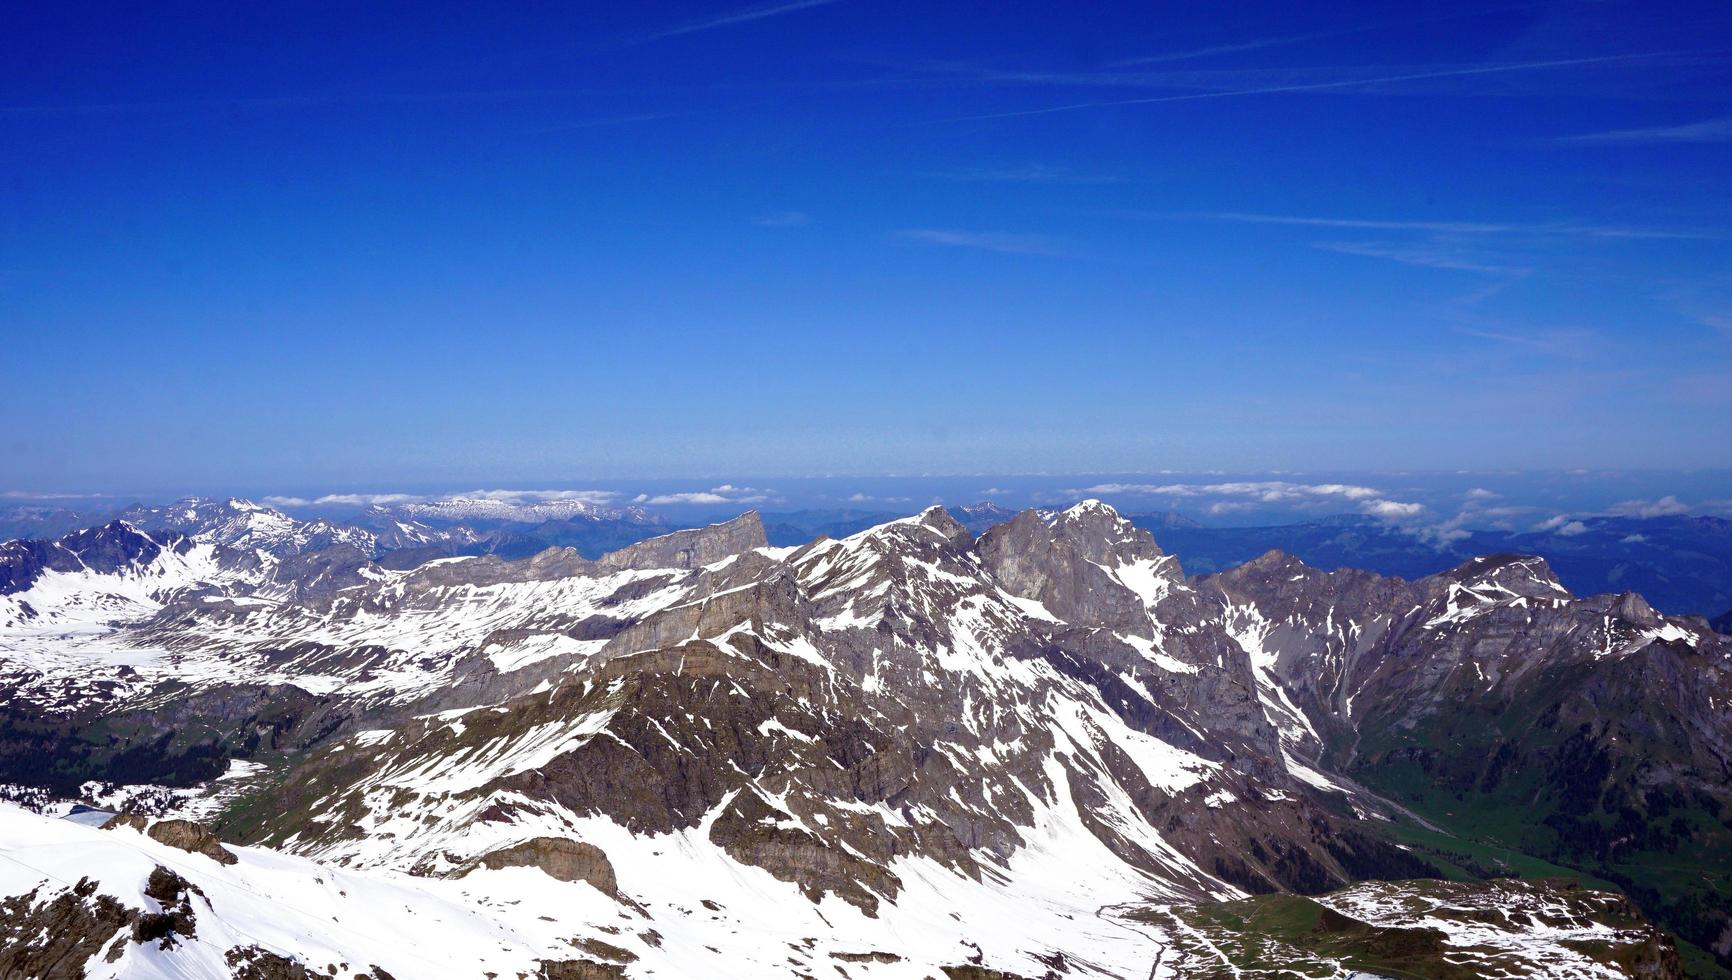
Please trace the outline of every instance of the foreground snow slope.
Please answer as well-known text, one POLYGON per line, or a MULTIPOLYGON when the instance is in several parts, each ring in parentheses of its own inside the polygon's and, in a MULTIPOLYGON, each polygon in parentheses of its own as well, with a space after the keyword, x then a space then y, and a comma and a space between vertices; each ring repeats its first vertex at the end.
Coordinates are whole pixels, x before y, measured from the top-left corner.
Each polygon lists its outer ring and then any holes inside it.
POLYGON ((624 905, 586 881, 564 882, 531 867, 482 868, 455 880, 346 870, 260 848, 228 848, 232 864, 170 846, 132 828, 98 829, 0 804, 0 896, 0 957, 3 976, 81 975, 93 978, 363 977, 369 980, 464 977, 865 977, 876 978, 1088 976, 1127 980, 1278 976, 1371 977, 1367 963, 1402 975, 1602 977, 1679 977, 1669 943, 1618 896, 1536 884, 1376 883, 1311 900, 1282 896, 1213 905, 1179 906, 1142 901, 1137 882, 1112 873, 1110 855, 1081 828, 1043 827, 1005 882, 976 882, 923 861, 906 864, 904 899, 875 919, 840 901, 809 904, 792 888, 687 834, 639 838, 596 827, 621 870, 620 889, 637 897, 624 905), (83 973, 51 974, 80 963, 83 973))
POLYGON ((1046 967, 1029 953, 1064 949, 1110 976, 1144 977, 1161 945, 1146 927, 1096 915, 1098 906, 1138 900, 1139 881, 1113 870, 1109 854, 1080 827, 1045 826, 1008 883, 979 883, 923 861, 908 862, 905 900, 874 919, 837 900, 811 904, 792 886, 736 861, 691 833, 636 838, 613 826, 592 828, 614 859, 626 905, 588 883, 560 881, 535 868, 479 869, 456 880, 339 869, 261 848, 234 847, 234 865, 162 844, 131 828, 102 830, 0 804, 0 895, 29 897, 7 905, 0 959, 78 937, 45 935, 52 903, 93 883, 79 904, 93 908, 102 895, 139 914, 159 913, 174 906, 148 894, 152 872, 164 867, 188 883, 182 891, 190 908, 169 944, 135 941, 135 920, 81 921, 61 913, 60 926, 87 930, 99 953, 87 964, 91 977, 227 977, 233 972, 232 951, 253 948, 343 976, 380 968, 393 977, 542 976, 545 961, 584 959, 621 966, 632 977, 795 977, 844 962, 853 976, 920 978, 975 959, 1038 976, 1046 967))

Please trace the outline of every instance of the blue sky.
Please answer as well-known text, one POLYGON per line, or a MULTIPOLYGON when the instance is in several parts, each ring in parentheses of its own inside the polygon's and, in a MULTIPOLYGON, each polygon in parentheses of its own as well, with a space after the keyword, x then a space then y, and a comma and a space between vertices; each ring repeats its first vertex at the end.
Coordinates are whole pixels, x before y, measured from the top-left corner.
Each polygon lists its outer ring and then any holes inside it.
POLYGON ((1723 3, 1469 3, 1440 12, 1338 4, 1325 14, 1282 5, 931 5, 863 0, 766 4, 175 7, 46 5, 13 14, 0 81, 0 368, 7 398, 0 489, 48 492, 569 482, 622 477, 1502 467, 1732 467, 1732 8, 1723 3))

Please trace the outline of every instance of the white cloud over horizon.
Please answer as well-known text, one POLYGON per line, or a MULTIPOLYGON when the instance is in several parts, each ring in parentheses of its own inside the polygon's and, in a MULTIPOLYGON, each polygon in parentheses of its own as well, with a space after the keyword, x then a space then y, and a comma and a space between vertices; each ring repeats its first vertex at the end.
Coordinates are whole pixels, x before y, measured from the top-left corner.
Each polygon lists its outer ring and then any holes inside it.
POLYGON ((1422 504, 1411 502, 1404 502, 1385 499, 1376 499, 1367 501, 1361 505, 1361 511, 1368 515, 1388 520, 1400 520, 1420 516, 1426 509, 1422 504))
POLYGON ((856 492, 845 498, 845 502, 854 503, 910 503, 912 498, 905 496, 876 496, 867 494, 863 492, 856 492))
POLYGON ((642 493, 631 499, 633 503, 648 505, 701 505, 762 503, 773 499, 774 491, 749 487, 739 487, 729 484, 723 484, 708 490, 659 494, 653 495, 642 493))
POLYGON ((334 493, 312 498, 293 496, 270 495, 261 498, 261 503, 278 507, 338 506, 390 506, 406 504, 446 502, 460 500, 484 500, 517 505, 575 501, 597 506, 607 504, 619 496, 616 491, 596 490, 548 490, 479 489, 471 491, 439 494, 417 494, 397 492, 367 493, 334 493))
POLYGON ((91 493, 41 492, 18 490, 9 490, 0 493, 0 499, 30 501, 118 499, 115 495, 91 493))
POLYGON ((1651 501, 1637 499, 1622 501, 1608 508, 1608 512, 1614 515, 1641 518, 1648 518, 1688 514, 1692 508, 1673 495, 1665 495, 1657 500, 1651 501))
POLYGON ((1371 487, 1348 484, 1304 484, 1285 481, 1240 481, 1208 484, 1148 484, 1106 483, 1068 492, 1083 494, 1130 494, 1187 498, 1206 497, 1237 497, 1263 503, 1277 503, 1333 497, 1356 501, 1383 496, 1383 491, 1371 487))

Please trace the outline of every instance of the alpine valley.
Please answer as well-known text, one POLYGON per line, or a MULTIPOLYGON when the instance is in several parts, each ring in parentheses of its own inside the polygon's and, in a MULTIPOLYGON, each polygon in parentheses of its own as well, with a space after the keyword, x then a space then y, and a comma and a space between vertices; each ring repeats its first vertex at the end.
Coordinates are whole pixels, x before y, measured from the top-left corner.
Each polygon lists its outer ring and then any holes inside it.
POLYGON ((1278 551, 1191 578, 1151 534, 1096 500, 1054 510, 940 509, 774 547, 758 514, 672 531, 643 511, 602 512, 576 501, 522 513, 488 500, 367 511, 347 520, 304 520, 243 500, 193 500, 128 510, 110 522, 0 546, 0 977, 468 978, 863 978, 1728 977, 1732 966, 1732 642, 1701 617, 1661 615, 1636 593, 1573 596, 1541 557, 1494 552, 1414 580, 1349 569, 1321 570, 1278 551))

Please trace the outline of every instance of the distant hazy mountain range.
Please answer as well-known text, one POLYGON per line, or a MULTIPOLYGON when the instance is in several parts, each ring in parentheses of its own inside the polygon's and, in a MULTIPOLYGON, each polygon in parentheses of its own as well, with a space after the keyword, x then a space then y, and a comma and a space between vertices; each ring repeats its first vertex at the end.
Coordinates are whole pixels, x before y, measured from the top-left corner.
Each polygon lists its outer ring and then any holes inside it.
MULTIPOLYGON (((1435 574, 1482 553, 1513 552, 1543 556, 1566 586, 1578 594, 1635 591, 1664 612, 1721 617, 1732 615, 1732 521, 1711 516, 1583 517, 1563 531, 1460 530, 1447 540, 1420 536, 1395 525, 1355 514, 1304 522, 1251 527, 1208 527, 1175 512, 1127 515, 1133 523, 1152 532, 1195 573, 1221 572, 1277 548, 1319 568, 1348 567, 1411 578, 1435 574)), ((689 525, 642 507, 608 507, 585 500, 520 502, 458 497, 434 502, 365 507, 326 517, 294 519, 282 511, 245 501, 194 498, 163 506, 132 506, 119 511, 83 511, 59 506, 0 505, 0 538, 50 538, 118 517, 146 530, 204 528, 225 544, 256 542, 276 551, 344 541, 390 568, 408 568, 437 557, 490 554, 509 559, 528 557, 548 547, 570 547, 589 558, 689 525), (279 540, 292 526, 301 543, 279 540)), ((820 535, 838 539, 907 514, 898 511, 865 509, 805 509, 762 514, 767 540, 774 546, 800 545, 820 535)), ((1016 512, 988 501, 950 508, 957 521, 974 534, 1010 519, 1016 512)))
POLYGON ((1732 609, 1732 521, 1709 516, 1585 517, 1566 535, 1551 531, 1520 532, 1472 530, 1446 544, 1424 539, 1373 519, 1355 516, 1271 527, 1213 528, 1175 524, 1169 515, 1133 515, 1130 520, 1151 530, 1196 573, 1223 571, 1273 549, 1285 551, 1318 568, 1349 567, 1412 578, 1437 573, 1476 555, 1510 551, 1544 557, 1568 589, 1579 594, 1634 591, 1666 612, 1717 615, 1732 609))
MULTIPOLYGON (((1446 542, 1421 537, 1393 525, 1360 515, 1346 515, 1308 522, 1256 527, 1207 527, 1176 512, 1127 515, 1132 523, 1151 532, 1194 573, 1217 573, 1250 561, 1270 550, 1282 550, 1317 568, 1357 568, 1411 579, 1439 573, 1478 555, 1502 552, 1532 554, 1545 558, 1567 588, 1578 594, 1634 591, 1667 613, 1718 616, 1724 630, 1732 613, 1732 521, 1708 516, 1586 517, 1566 535, 1551 531, 1469 530, 1446 542)), ((841 537, 899 516, 891 511, 804 511, 763 515, 772 544, 798 544, 819 534, 841 537)), ((975 534, 1015 516, 1013 512, 986 502, 952 509, 958 521, 975 534)))

